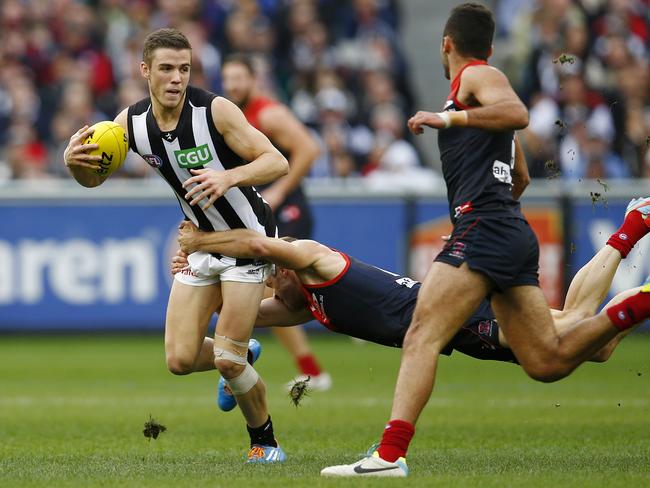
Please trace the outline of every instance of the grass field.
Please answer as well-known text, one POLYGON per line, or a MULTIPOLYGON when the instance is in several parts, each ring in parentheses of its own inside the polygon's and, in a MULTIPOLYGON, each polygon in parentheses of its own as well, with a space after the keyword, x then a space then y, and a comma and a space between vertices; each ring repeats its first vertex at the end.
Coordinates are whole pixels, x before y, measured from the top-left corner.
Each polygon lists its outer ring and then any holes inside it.
POLYGON ((400 351, 331 336, 314 336, 314 348, 335 379, 331 392, 312 394, 299 409, 293 407, 281 387, 294 372, 291 362, 270 336, 260 336, 265 349, 257 367, 266 380, 275 430, 290 459, 282 466, 250 466, 243 463, 248 440, 239 411, 224 414, 217 409, 213 399, 218 375, 208 372, 177 378, 165 370, 161 336, 99 336, 83 337, 0 337, 0 486, 85 486, 200 486, 221 487, 284 486, 293 487, 384 486, 533 487, 650 486, 650 336, 637 335, 624 342, 607 365, 586 364, 571 377, 554 385, 535 384, 514 365, 482 362, 456 355, 442 360, 436 391, 420 420, 408 460, 412 475, 406 480, 340 480, 319 478, 319 470, 326 465, 352 461, 379 437, 389 411, 400 351), (169 429, 156 440, 147 441, 141 431, 150 414, 169 429))

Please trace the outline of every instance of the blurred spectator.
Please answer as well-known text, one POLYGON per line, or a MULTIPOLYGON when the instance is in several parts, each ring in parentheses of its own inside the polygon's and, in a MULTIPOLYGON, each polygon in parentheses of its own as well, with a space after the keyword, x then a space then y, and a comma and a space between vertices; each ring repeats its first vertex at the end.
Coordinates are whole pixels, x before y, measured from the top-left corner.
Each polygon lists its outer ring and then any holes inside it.
POLYGON ((390 104, 383 104, 374 108, 371 117, 371 127, 375 136, 374 145, 368 157, 368 163, 361 169, 367 178, 369 185, 376 188, 389 189, 401 188, 408 189, 430 189, 441 183, 441 177, 430 168, 425 169, 421 166, 418 154, 414 147, 403 138, 406 125, 406 121, 398 107, 390 104))
POLYGON ((26 120, 13 123, 9 128, 9 133, 7 149, 7 159, 11 177, 23 179, 40 179, 50 177, 47 171, 48 157, 47 149, 43 143, 38 140, 37 135, 30 124, 26 120))
POLYGON ((84 125, 91 125, 100 121, 109 119, 108 115, 98 110, 94 102, 90 87, 82 81, 68 82, 64 87, 60 102, 51 124, 50 133, 51 174, 65 175, 65 169, 62 164, 64 151, 72 134, 84 125))
POLYGON ((364 73, 362 80, 363 88, 361 99, 361 116, 362 120, 370 121, 372 111, 377 105, 389 104, 397 107, 403 116, 409 113, 410 105, 403 95, 396 89, 394 78, 385 70, 369 70, 364 73))
POLYGON ((590 123, 575 139, 576 144, 575 149, 566 144, 561 147, 569 149, 562 156, 562 171, 565 178, 574 180, 603 178, 612 179, 630 177, 630 170, 623 160, 611 150, 610 140, 601 128, 597 128, 597 123, 590 123))
POLYGON ((364 174, 369 174, 373 172, 396 173, 406 174, 420 166, 418 155, 413 146, 403 139, 403 135, 406 121, 398 107, 388 104, 375 106, 371 116, 371 125, 375 138, 373 147, 368 157, 368 161, 362 169, 364 174))
POLYGON ((546 95, 536 94, 531 101, 529 112, 529 126, 519 133, 526 153, 526 157, 531 177, 541 177, 554 178, 560 175, 560 167, 557 161, 558 134, 561 122, 559 118, 559 107, 554 99, 546 95))
POLYGON ((515 22, 512 42, 508 43, 513 48, 512 57, 515 64, 509 71, 510 80, 519 86, 525 102, 529 101, 533 93, 541 91, 550 95, 555 95, 559 89, 559 70, 565 65, 556 61, 563 52, 579 58, 586 48, 587 36, 583 34, 586 28, 586 19, 581 10, 570 0, 537 0, 535 9, 522 12, 515 22), (573 32, 580 34, 566 35, 573 32))
POLYGON ((320 177, 340 177, 345 178, 359 175, 356 162, 348 147, 348 135, 345 128, 341 125, 334 123, 323 125, 321 132, 323 139, 324 151, 321 151, 321 158, 317 160, 312 169, 311 176, 320 177))
MULTIPOLYGON (((337 88, 331 87, 324 87, 316 95, 315 100, 318 111, 318 127, 322 129, 335 127, 339 137, 343 139, 347 154, 355 160, 355 173, 359 172, 366 162, 374 141, 374 136, 368 127, 362 124, 352 124, 350 114, 352 108, 344 92, 337 88)), ((343 176, 338 173, 334 176, 343 176)))

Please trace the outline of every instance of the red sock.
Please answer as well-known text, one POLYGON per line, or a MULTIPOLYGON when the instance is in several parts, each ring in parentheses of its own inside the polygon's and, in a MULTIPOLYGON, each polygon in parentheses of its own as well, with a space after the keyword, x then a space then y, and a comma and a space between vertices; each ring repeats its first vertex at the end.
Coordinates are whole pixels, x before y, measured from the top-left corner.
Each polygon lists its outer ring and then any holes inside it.
POLYGON ((621 330, 625 330, 642 321, 650 316, 650 293, 646 292, 640 292, 635 295, 629 297, 623 301, 608 308, 606 312, 609 318, 612 322, 614 326, 621 330))
POLYGON ((386 426, 378 450, 379 455, 384 461, 394 462, 401 457, 405 457, 410 442, 415 432, 414 426, 410 423, 402 420, 390 420, 386 426))
POLYGON ((321 374, 321 370, 313 354, 309 354, 297 358, 296 362, 301 372, 306 375, 313 376, 317 376, 321 374))
POLYGON ((608 240, 607 244, 620 252, 624 259, 638 241, 649 232, 649 228, 644 221, 643 217, 639 211, 633 211, 628 214, 621 226, 608 240))

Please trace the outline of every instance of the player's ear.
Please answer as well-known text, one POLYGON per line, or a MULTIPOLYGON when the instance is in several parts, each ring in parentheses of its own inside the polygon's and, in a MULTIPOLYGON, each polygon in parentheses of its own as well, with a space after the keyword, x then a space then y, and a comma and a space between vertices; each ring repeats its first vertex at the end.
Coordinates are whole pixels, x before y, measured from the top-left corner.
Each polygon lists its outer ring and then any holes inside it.
POLYGON ((493 50, 494 46, 492 45, 491 45, 487 55, 487 59, 488 59, 492 56, 493 52, 493 50))
POLYGON ((141 61, 140 66, 140 70, 142 77, 148 80, 150 75, 150 69, 148 65, 143 61, 141 61))
POLYGON ((446 54, 449 54, 450 50, 451 50, 452 42, 451 38, 448 36, 444 36, 442 40, 442 42, 441 51, 446 54))

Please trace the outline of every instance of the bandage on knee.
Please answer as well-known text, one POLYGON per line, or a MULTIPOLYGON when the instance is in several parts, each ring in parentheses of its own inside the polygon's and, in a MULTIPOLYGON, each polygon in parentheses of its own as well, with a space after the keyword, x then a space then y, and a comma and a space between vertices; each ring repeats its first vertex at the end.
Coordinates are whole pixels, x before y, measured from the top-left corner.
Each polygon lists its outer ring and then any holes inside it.
POLYGON ((244 342, 236 341, 224 336, 215 335, 213 350, 215 359, 227 360, 236 364, 245 365, 247 364, 248 350, 248 342, 244 342))
POLYGON ((224 378, 230 389, 235 396, 243 395, 252 389, 258 381, 259 377, 258 373, 255 370, 250 364, 246 363, 244 370, 239 376, 231 379, 226 379, 224 378))

